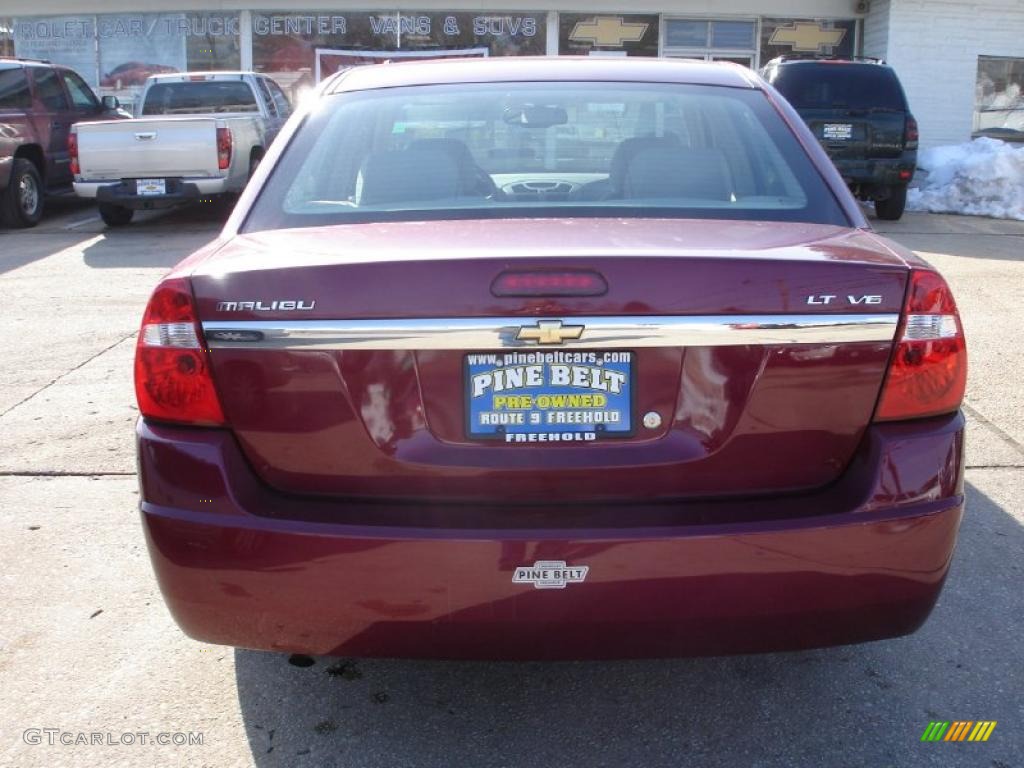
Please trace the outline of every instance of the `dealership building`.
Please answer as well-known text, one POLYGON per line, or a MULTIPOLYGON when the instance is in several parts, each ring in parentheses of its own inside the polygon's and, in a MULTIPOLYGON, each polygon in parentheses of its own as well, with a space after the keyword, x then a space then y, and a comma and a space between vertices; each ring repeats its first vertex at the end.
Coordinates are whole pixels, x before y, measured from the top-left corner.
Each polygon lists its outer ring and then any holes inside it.
POLYGON ((160 0, 4 0, 0 5, 0 54, 46 59, 73 67, 101 93, 132 102, 145 78, 152 73, 204 69, 252 69, 270 74, 295 97, 338 68, 379 61, 440 56, 590 55, 680 57, 731 61, 755 68, 780 55, 863 55, 883 59, 897 70, 919 123, 923 146, 961 142, 980 131, 1024 132, 1024 2, 1020 0, 762 0, 633 0, 495 0, 492 8, 472 0, 406 2, 399 7, 371 0, 329 0, 301 5, 281 2, 160 0))

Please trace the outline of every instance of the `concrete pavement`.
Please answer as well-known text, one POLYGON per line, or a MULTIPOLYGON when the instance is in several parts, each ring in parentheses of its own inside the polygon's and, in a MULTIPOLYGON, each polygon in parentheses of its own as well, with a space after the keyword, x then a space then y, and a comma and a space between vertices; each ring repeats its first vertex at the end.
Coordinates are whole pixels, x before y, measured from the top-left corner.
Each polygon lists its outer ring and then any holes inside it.
POLYGON ((929 623, 912 637, 846 648, 747 657, 606 663, 442 663, 317 659, 311 667, 294 667, 285 656, 202 645, 184 637, 169 618, 152 577, 138 520, 131 426, 136 414, 131 381, 132 342, 146 298, 162 272, 215 234, 217 221, 188 211, 148 217, 123 230, 105 231, 90 209, 71 208, 27 233, 0 232, 0 332, 8 362, 0 370, 0 580, 4 620, 0 633, 0 764, 23 766, 104 765, 315 766, 757 766, 762 767, 1021 766, 1024 753, 1024 590, 1024 417, 1024 349, 1014 333, 1024 322, 1024 223, 914 214, 881 228, 940 267, 956 291, 970 343, 968 512, 950 581, 929 623), (999 720, 986 744, 923 744, 918 740, 929 720, 999 720), (136 736, 132 744, 49 745, 47 733, 26 728, 136 736), (202 745, 141 745, 139 733, 202 733, 202 745))

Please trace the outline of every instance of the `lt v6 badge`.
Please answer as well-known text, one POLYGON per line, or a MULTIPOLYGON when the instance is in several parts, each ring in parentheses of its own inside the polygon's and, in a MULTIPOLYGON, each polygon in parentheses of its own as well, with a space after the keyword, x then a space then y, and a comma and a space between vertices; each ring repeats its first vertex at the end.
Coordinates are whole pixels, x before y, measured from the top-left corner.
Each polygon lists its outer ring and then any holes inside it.
MULTIPOLYGON (((878 305, 882 304, 883 298, 881 295, 848 295, 845 297, 850 305, 878 305)), ((836 295, 811 295, 807 297, 807 305, 831 305, 833 301, 840 297, 836 295)))
POLYGON ((563 589, 570 583, 584 582, 589 570, 589 566, 567 566, 566 561, 536 561, 533 566, 521 566, 516 568, 513 577, 513 583, 532 583, 536 589, 563 589))

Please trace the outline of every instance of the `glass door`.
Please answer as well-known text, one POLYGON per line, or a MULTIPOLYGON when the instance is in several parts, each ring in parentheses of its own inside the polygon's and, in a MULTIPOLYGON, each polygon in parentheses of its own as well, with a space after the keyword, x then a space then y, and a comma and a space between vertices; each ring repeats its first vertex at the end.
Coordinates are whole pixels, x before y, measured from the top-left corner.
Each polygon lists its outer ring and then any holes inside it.
POLYGON ((756 20, 736 19, 721 19, 669 18, 663 23, 664 33, 662 50, 665 56, 710 61, 729 61, 753 68, 756 62, 757 24, 756 20))

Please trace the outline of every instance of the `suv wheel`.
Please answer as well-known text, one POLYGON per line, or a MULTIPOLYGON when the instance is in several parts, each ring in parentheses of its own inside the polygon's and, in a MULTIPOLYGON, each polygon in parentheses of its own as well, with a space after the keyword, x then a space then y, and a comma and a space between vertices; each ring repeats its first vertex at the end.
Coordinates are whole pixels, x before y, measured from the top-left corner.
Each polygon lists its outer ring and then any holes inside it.
POLYGON ((0 216, 6 224, 19 228, 32 227, 39 223, 43 212, 43 186, 40 174, 33 162, 23 158, 15 158, 9 185, 0 197, 0 216))
POLYGON ((900 219, 904 212, 907 198, 907 185, 898 185, 890 188, 890 192, 889 197, 883 200, 875 200, 875 209, 878 219, 895 221, 900 219))
POLYGON ((98 207, 100 215, 105 224, 110 227, 115 227, 124 226, 128 224, 132 221, 135 210, 107 203, 100 203, 98 207))

